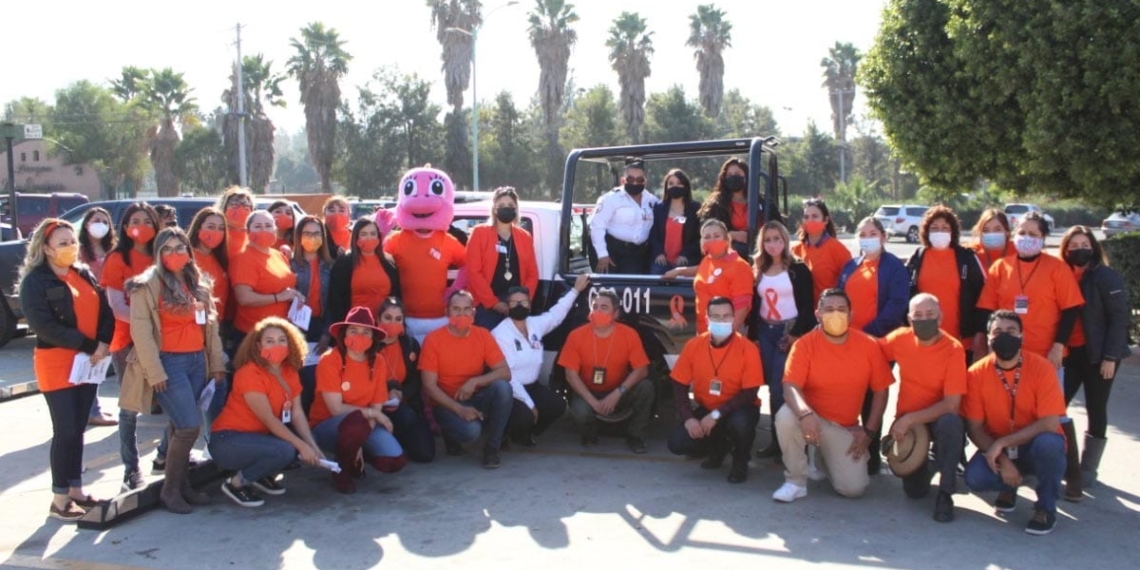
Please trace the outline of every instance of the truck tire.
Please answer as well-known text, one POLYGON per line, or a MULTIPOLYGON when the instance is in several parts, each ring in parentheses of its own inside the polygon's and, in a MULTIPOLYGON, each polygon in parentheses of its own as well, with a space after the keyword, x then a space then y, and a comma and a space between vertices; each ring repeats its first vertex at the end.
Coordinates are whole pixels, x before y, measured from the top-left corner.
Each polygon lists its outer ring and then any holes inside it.
POLYGON ((919 242, 919 230, 917 226, 913 226, 908 229, 906 236, 906 242, 913 244, 919 242))
POLYGON ((8 307, 4 306, 0 312, 0 348, 8 344, 17 333, 17 319, 8 307))

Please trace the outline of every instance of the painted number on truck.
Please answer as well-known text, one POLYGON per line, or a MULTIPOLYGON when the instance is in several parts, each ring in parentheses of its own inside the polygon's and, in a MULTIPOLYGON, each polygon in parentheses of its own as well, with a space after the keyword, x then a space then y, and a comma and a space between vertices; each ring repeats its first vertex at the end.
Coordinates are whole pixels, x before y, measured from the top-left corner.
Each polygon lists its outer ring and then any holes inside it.
MULTIPOLYGON (((621 308, 624 313, 650 313, 650 304, 651 288, 647 287, 635 287, 637 288, 626 287, 619 292, 619 297, 621 300, 621 308)), ((598 288, 595 287, 590 289, 589 296, 591 306, 594 299, 597 295, 598 288)))

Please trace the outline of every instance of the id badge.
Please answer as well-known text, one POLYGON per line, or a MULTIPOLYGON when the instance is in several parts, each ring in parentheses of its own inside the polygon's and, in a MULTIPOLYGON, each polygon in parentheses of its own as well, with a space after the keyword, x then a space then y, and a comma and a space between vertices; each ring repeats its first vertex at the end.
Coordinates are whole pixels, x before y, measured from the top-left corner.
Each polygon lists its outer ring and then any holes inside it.
POLYGON ((508 253, 507 249, 504 245, 500 244, 496 246, 497 253, 504 254, 504 255, 508 253))
POLYGON ((1024 295, 1020 295, 1015 297, 1014 302, 1014 310, 1016 314, 1020 315, 1024 315, 1028 314, 1029 310, 1029 298, 1024 295))
POLYGON ((1018 446, 1011 446, 1006 448, 1005 447, 1006 456, 1011 460, 1018 460, 1018 446))
POLYGON ((282 423, 287 424, 291 423, 291 401, 286 401, 283 406, 281 415, 281 419, 282 423))
POLYGON ((709 385, 709 395, 717 397, 721 396, 722 385, 721 381, 717 379, 713 379, 709 385))
POLYGON ((195 320, 196 324, 201 325, 205 325, 207 322, 207 313, 205 307, 201 303, 197 303, 195 310, 195 320))
POLYGON ((593 384, 599 386, 605 383, 605 367, 595 367, 593 373, 593 384))

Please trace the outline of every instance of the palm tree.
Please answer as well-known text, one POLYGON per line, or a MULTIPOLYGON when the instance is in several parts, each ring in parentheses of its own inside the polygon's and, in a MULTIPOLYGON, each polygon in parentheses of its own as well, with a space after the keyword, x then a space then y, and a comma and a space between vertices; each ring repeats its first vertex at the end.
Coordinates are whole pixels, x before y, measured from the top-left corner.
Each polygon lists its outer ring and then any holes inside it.
POLYGON ((641 142, 640 132, 645 117, 644 106, 646 98, 645 91, 645 79, 651 75, 650 56, 654 51, 651 37, 654 32, 647 32, 646 21, 636 13, 624 12, 613 22, 606 44, 610 49, 609 57, 612 68, 619 74, 620 92, 620 106, 626 125, 627 135, 632 143, 641 142))
POLYGON ((559 137, 560 115, 563 104, 568 72, 568 63, 571 51, 577 39, 577 32, 570 26, 580 19, 574 10, 574 6, 562 0, 535 0, 535 10, 529 14, 529 37, 540 66, 539 98, 543 113, 543 117, 549 143, 554 147, 558 146, 559 137))
MULTIPOLYGON (((282 97, 281 83, 285 77, 272 71, 272 61, 266 61, 262 54, 243 57, 242 67, 244 98, 243 105, 247 117, 245 123, 247 173, 249 186, 256 191, 263 191, 268 185, 275 163, 274 138, 275 127, 264 111, 266 105, 283 107, 287 104, 282 97)), ((239 179, 238 134, 239 119, 236 114, 237 104, 237 80, 236 64, 230 78, 231 87, 223 92, 222 99, 229 111, 224 115, 223 126, 224 143, 228 159, 228 176, 233 182, 239 179)))
POLYGON ((823 74, 824 80, 822 86, 828 88, 831 105, 833 112, 833 128, 836 139, 842 146, 846 141, 845 133, 847 125, 850 121, 855 95, 855 77, 859 62, 862 56, 853 44, 836 42, 835 46, 829 49, 829 56, 822 59, 820 65, 824 70, 823 74))
POLYGON ((478 0, 426 0, 432 14, 432 23, 437 33, 437 39, 442 47, 442 71, 444 72, 448 103, 454 107, 456 113, 463 107, 463 93, 470 82, 473 45, 474 39, 472 35, 455 30, 463 30, 472 33, 482 24, 482 3, 478 0))
POLYGON ((347 64, 353 57, 343 49, 344 43, 334 28, 326 28, 321 22, 313 22, 301 30, 301 39, 291 38, 290 43, 296 52, 287 62, 289 74, 298 80, 301 95, 300 99, 306 115, 306 132, 310 159, 321 180, 322 192, 331 192, 330 176, 334 157, 337 120, 336 116, 341 94, 338 80, 347 73, 347 64))
POLYGON ((115 96, 125 103, 129 103, 135 100, 141 93, 141 85, 147 78, 149 72, 147 70, 133 66, 123 66, 120 78, 110 81, 111 89, 115 96))
POLYGON ((699 101, 707 117, 714 118, 719 117, 724 91, 723 81, 724 69, 723 51, 731 45, 731 37, 732 23, 726 20, 724 11, 717 8, 712 4, 698 6, 696 13, 690 16, 690 36, 686 43, 687 46, 695 48, 694 54, 700 76, 699 89, 699 101))
POLYGON ((174 169, 175 151, 181 140, 180 128, 185 120, 192 117, 197 107, 182 73, 175 73, 170 67, 159 70, 151 70, 149 76, 139 84, 142 99, 149 108, 160 117, 159 124, 152 128, 149 134, 149 144, 150 158, 155 171, 155 180, 159 197, 170 197, 177 196, 179 192, 179 181, 174 169))

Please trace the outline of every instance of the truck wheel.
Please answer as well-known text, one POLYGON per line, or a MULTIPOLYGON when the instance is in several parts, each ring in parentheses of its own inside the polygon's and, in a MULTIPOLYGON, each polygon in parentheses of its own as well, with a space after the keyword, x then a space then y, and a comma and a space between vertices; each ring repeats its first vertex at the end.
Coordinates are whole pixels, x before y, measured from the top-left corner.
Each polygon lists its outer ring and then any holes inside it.
POLYGON ((17 329, 17 320, 9 308, 5 305, 0 312, 0 348, 9 343, 12 338, 16 335, 17 329))
POLYGON ((909 243, 918 243, 919 239, 919 229, 915 226, 913 226, 908 229, 906 236, 906 241, 909 243))

